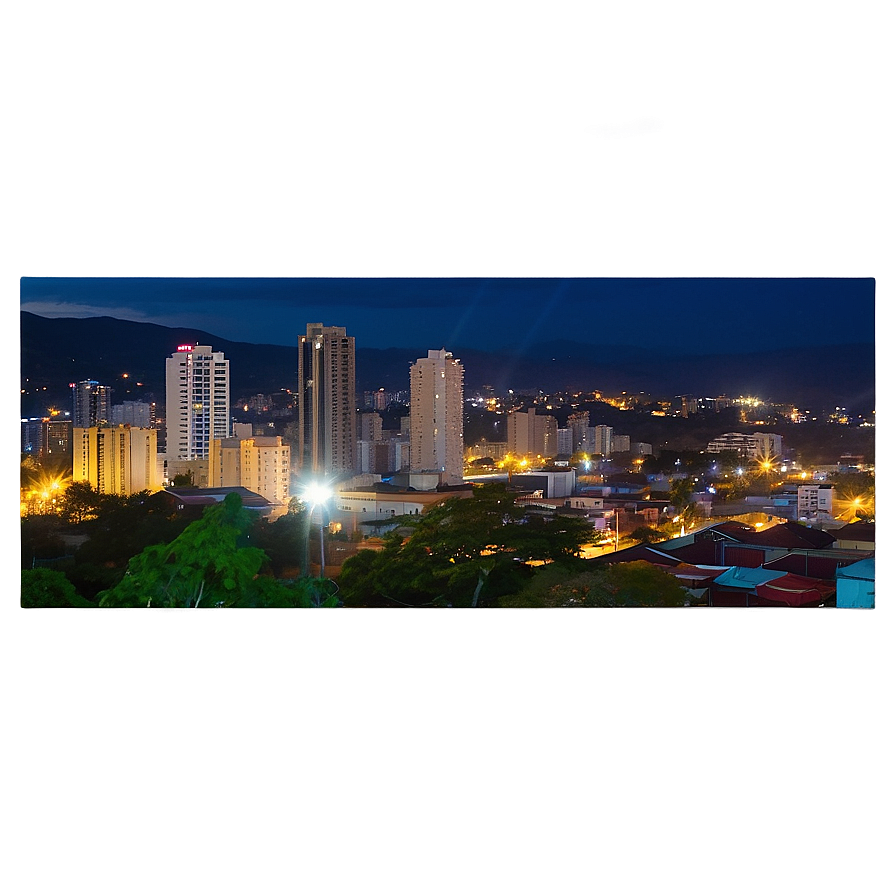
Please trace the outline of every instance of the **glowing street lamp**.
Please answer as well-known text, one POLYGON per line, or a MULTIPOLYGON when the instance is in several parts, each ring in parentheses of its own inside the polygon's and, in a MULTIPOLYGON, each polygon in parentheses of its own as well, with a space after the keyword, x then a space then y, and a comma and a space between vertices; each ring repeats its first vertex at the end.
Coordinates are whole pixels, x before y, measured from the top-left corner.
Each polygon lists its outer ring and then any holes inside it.
MULTIPOLYGON (((324 525, 329 523, 326 507, 327 503, 333 495, 332 489, 324 483, 310 483, 302 493, 302 501, 313 511, 315 507, 320 508, 320 577, 324 578, 325 572, 324 525)), ((310 526, 310 513, 309 515, 309 528, 310 526)))

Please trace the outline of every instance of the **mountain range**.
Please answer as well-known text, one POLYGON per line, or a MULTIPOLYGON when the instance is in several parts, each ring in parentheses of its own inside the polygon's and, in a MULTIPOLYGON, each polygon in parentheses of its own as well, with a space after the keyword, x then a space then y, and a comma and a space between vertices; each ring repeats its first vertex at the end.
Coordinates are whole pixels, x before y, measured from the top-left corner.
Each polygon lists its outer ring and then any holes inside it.
MULTIPOLYGON (((725 353, 723 333, 714 351, 688 344, 686 328, 670 330, 669 346, 664 351, 612 344, 601 346, 569 341, 555 341, 492 352, 447 346, 464 365, 466 392, 471 395, 486 384, 519 392, 597 389, 608 393, 641 392, 668 399, 676 395, 751 395, 818 410, 845 407, 853 414, 869 414, 874 407, 874 344, 806 347, 745 354, 725 353)), ((113 402, 151 395, 164 404, 166 358, 183 343, 210 345, 230 360, 232 399, 296 388, 297 347, 234 342, 203 331, 102 317, 88 318, 47 318, 21 311, 22 415, 37 416, 53 405, 67 409, 71 402, 69 383, 90 378, 114 387, 113 402)), ((409 389, 408 365, 426 354, 426 347, 371 348, 360 345, 356 348, 357 391, 385 388, 388 392, 409 389)))

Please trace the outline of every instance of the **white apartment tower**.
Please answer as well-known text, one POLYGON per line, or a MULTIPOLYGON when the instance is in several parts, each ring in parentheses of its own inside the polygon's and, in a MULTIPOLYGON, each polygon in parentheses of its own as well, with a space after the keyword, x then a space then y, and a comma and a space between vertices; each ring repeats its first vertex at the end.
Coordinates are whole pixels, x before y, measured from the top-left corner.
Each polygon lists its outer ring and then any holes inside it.
POLYGON ((230 437, 230 396, 229 363, 221 352, 214 352, 210 345, 179 345, 176 352, 166 361, 166 452, 169 458, 185 460, 208 459, 211 440, 230 437))
POLYGON ((410 467, 413 472, 436 471, 444 473, 446 482, 461 482, 463 477, 463 366, 450 353, 443 350, 428 350, 428 356, 415 362, 410 368, 410 467))
POLYGON ((355 338, 347 335, 345 327, 332 327, 317 323, 308 323, 305 335, 298 339, 299 433, 299 450, 298 464, 301 471, 328 476, 353 472, 357 434, 355 379, 355 338))

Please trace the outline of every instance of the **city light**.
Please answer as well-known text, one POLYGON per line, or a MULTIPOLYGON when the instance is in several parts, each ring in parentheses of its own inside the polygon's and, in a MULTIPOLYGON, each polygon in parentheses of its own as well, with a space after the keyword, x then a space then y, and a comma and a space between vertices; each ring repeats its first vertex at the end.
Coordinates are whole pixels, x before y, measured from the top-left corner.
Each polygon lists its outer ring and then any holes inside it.
POLYGON ((305 488, 302 494, 302 502, 312 506, 320 506, 326 503, 333 495, 333 491, 325 483, 312 483, 305 488))

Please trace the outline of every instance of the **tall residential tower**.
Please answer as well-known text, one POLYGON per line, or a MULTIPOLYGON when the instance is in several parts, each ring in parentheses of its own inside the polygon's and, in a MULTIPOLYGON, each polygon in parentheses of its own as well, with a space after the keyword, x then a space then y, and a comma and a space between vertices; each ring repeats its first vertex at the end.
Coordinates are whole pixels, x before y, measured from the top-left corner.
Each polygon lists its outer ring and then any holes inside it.
POLYGON ((445 482, 461 482, 463 477, 463 366, 450 353, 443 350, 428 350, 428 357, 420 359, 410 367, 411 396, 410 415, 410 465, 413 472, 434 471, 444 473, 445 482))
POLYGON ((353 473, 356 443, 355 338, 347 335, 345 327, 332 327, 317 323, 308 323, 305 336, 300 336, 298 342, 299 355, 298 364, 299 453, 298 464, 302 473, 313 473, 327 476, 353 473))
POLYGON ((104 426, 108 424, 111 419, 111 387, 92 380, 86 380, 71 384, 73 400, 73 410, 72 425, 76 428, 104 426))
POLYGON ((179 345, 176 352, 166 360, 166 453, 169 458, 186 460, 207 459, 211 440, 230 437, 230 397, 229 364, 222 352, 213 352, 211 346, 179 345))

